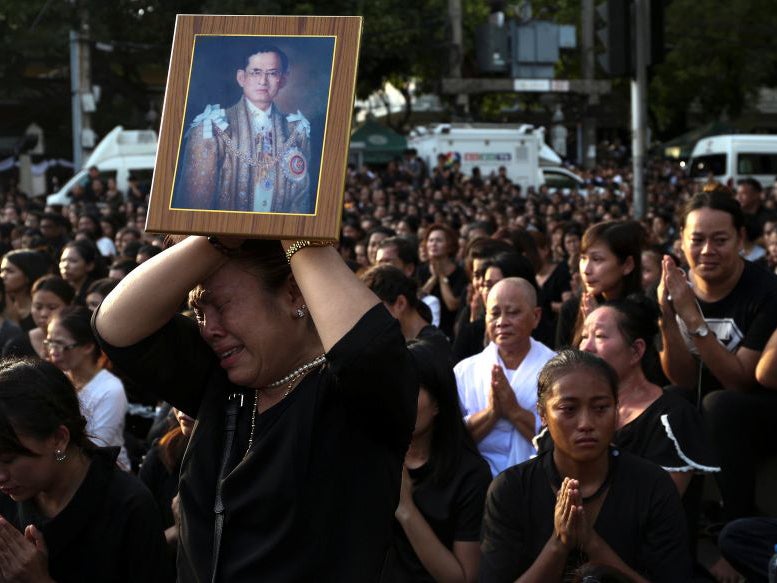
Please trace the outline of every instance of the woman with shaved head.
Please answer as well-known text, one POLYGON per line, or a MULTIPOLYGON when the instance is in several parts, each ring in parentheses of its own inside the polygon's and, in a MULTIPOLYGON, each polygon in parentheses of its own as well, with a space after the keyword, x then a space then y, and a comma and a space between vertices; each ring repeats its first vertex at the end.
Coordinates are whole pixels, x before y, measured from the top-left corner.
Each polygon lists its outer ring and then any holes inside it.
POLYGON ((461 361, 454 369, 465 421, 482 455, 488 462, 494 475, 511 465, 525 461, 532 453, 531 439, 539 426, 539 420, 536 415, 536 378, 541 368, 555 353, 550 349, 530 336, 540 321, 541 310, 537 305, 537 296, 534 286, 525 279, 511 277, 499 281, 489 292, 486 303, 486 328, 489 344, 481 353, 461 361))

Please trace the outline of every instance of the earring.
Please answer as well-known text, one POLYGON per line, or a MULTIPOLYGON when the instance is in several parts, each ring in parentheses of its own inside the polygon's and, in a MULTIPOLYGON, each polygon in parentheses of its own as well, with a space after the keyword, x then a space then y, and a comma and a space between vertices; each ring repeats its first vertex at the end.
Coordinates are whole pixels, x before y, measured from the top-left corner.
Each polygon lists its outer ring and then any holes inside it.
POLYGON ((297 308, 296 313, 297 318, 300 319, 305 318, 307 306, 304 304, 299 308, 297 308))
POLYGON ((55 452, 55 460, 58 462, 62 462, 66 460, 68 456, 66 452, 62 451, 61 449, 57 449, 55 452))

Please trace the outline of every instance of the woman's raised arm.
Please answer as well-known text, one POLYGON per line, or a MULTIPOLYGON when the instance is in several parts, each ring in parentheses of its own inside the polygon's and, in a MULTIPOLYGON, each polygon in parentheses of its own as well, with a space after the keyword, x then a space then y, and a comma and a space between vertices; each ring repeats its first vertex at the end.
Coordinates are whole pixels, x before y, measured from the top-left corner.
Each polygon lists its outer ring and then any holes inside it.
MULTIPOLYGON (((325 351, 329 351, 359 320, 369 309, 380 302, 376 295, 366 287, 347 266, 333 247, 304 247, 292 255, 291 262, 292 272, 309 309, 325 351)), ((294 241, 282 241, 284 250, 288 250, 294 241)))
POLYGON ((129 274, 103 301, 95 318, 95 326, 98 333, 107 343, 119 347, 130 346, 147 337, 159 329, 173 317, 186 297, 188 292, 220 267, 227 261, 227 257, 210 244, 205 236, 193 236, 186 239, 145 262, 129 274))

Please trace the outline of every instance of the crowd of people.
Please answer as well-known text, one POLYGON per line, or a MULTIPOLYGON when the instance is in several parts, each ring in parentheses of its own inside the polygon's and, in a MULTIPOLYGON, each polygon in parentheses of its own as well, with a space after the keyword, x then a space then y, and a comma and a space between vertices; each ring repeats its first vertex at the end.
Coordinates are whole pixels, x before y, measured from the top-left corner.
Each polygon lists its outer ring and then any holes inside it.
POLYGON ((651 161, 647 173, 648 215, 633 221, 630 171, 610 163, 582 173, 586 187, 571 191, 523 190, 504 173, 465 175, 444 157, 431 169, 411 153, 380 170, 348 169, 340 242, 243 240, 211 237, 164 238, 142 232, 147 200, 137 192, 125 197, 95 172, 67 208, 47 207, 12 188, 6 193, 0 225, 0 309, 0 537, 11 552, 0 552, 0 579, 15 581, 240 581, 584 581, 762 581, 777 537, 777 519, 765 517, 756 492, 762 466, 774 462, 777 443, 777 190, 749 178, 733 185, 692 182, 673 162, 651 161), (700 563, 697 543, 701 532, 716 535, 716 555, 700 563))

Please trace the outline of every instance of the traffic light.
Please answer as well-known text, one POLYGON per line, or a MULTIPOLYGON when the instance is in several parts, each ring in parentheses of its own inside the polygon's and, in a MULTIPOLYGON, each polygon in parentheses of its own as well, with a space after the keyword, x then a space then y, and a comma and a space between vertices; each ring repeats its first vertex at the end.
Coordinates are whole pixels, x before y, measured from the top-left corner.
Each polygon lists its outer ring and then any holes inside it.
POLYGON ((632 61, 631 22, 631 0, 607 0, 596 7, 597 17, 596 33, 604 49, 598 56, 598 60, 602 68, 608 76, 613 77, 631 76, 633 71, 632 61))
POLYGON ((666 53, 665 38, 665 11, 670 0, 650 0, 650 38, 649 65, 656 65, 664 62, 666 53))

